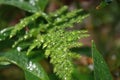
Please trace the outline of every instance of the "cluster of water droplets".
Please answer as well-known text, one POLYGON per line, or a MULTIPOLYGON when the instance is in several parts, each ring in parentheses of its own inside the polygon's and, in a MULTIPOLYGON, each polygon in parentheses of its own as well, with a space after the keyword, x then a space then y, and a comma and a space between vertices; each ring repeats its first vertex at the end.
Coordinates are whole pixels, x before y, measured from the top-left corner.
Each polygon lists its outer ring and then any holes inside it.
POLYGON ((34 6, 36 5, 36 1, 38 0, 29 0, 29 3, 34 6))
MULTIPOLYGON (((37 5, 35 4, 40 0, 28 0, 29 3, 33 6, 37 5)), ((18 0, 21 2, 25 2, 25 0, 18 0)), ((27 2, 27 1, 26 0, 26 2, 27 2)))
POLYGON ((29 70, 33 73, 37 75, 35 76, 41 76, 42 72, 39 67, 37 63, 36 65, 36 63, 32 61, 28 61, 27 68, 26 66, 27 70, 29 70))
POLYGON ((7 30, 8 29, 4 29, 0 31, 0 36, 2 36, 0 39, 0 41, 4 40, 6 38, 7 34, 5 33, 7 30))
POLYGON ((22 48, 18 46, 17 49, 18 52, 21 52, 22 48))
POLYGON ((36 65, 32 62, 30 61, 27 66, 27 69, 31 70, 32 72, 32 70, 36 69, 36 65))

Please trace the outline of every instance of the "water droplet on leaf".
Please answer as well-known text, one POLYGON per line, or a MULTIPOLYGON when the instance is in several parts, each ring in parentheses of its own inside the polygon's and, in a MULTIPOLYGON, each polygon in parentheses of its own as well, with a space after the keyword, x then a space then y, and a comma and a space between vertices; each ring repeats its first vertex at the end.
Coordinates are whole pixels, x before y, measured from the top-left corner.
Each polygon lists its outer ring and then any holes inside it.
POLYGON ((17 51, 19 52, 23 49, 21 47, 17 47, 17 51))

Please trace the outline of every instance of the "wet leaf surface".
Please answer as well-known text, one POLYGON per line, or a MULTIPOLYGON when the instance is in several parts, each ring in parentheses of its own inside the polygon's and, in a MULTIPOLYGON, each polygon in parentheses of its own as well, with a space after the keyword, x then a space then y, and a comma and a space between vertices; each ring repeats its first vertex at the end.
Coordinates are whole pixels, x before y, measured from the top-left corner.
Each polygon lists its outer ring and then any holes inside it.
POLYGON ((111 75, 109 71, 109 69, 107 65, 102 56, 96 48, 96 46, 94 42, 92 42, 92 54, 94 65, 94 76, 95 80, 113 80, 111 75))
POLYGON ((9 38, 9 35, 11 31, 13 28, 14 27, 9 27, 7 28, 6 28, 2 30, 0 30, 0 41, 2 41, 6 39, 8 36, 9 38))
POLYGON ((48 0, 43 0, 45 1, 39 0, 27 0, 29 1, 21 0, 0 0, 0 4, 11 5, 17 7, 26 11, 34 13, 35 12, 42 10, 44 10, 48 2, 48 0))
POLYGON ((25 54, 25 52, 19 52, 15 50, 11 50, 11 51, 3 53, 0 53, 0 61, 7 61, 17 65, 18 66, 24 70, 25 74, 26 80, 49 80, 48 76, 47 76, 42 67, 39 63, 34 60, 34 61, 29 59, 25 54))

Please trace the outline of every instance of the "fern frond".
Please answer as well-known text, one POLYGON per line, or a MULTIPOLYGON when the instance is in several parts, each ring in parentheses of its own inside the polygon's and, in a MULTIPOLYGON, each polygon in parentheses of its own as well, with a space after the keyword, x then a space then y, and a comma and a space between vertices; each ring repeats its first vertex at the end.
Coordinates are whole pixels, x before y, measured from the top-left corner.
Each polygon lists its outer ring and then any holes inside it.
POLYGON ((30 38, 35 37, 37 36, 35 35, 38 35, 40 31, 40 29, 38 28, 34 28, 30 30, 29 31, 29 32, 25 34, 25 35, 21 37, 16 41, 15 42, 12 47, 15 47, 16 46, 21 42, 30 38))
POLYGON ((72 57, 73 59, 73 52, 72 54, 69 50, 70 46, 74 47, 80 45, 78 46, 82 45, 79 43, 78 45, 77 40, 80 38, 86 37, 89 35, 85 32, 87 31, 75 31, 67 32, 63 30, 61 30, 54 32, 48 34, 48 36, 47 34, 45 39, 47 43, 47 41, 49 41, 47 45, 46 51, 45 54, 47 57, 50 56, 51 60, 50 62, 54 65, 54 72, 56 72, 59 77, 63 79, 61 80, 65 80, 66 77, 66 80, 71 80, 72 78, 71 79, 71 74, 73 70, 72 57), (77 36, 81 36, 81 37, 79 37, 77 36), (80 35, 84 35, 82 36, 80 35))
POLYGON ((55 18, 59 17, 65 13, 67 13, 68 6, 67 8, 67 6, 63 6, 62 8, 56 11, 49 14, 49 15, 52 19, 55 18))
POLYGON ((44 41, 43 40, 42 35, 38 34, 37 37, 30 46, 27 52, 27 54, 28 56, 30 52, 36 47, 40 47, 44 41))
POLYGON ((50 62, 53 64, 54 68, 54 72, 63 80, 72 80, 72 76, 71 75, 73 71, 74 68, 72 63, 72 59, 76 57, 78 57, 78 55, 73 53, 69 50, 71 47, 75 47, 80 46, 83 44, 77 41, 80 40, 78 39, 84 38, 88 36, 89 36, 86 30, 79 30, 81 31, 76 30, 70 31, 66 31, 65 29, 73 26, 75 22, 76 23, 80 22, 89 15, 86 14, 82 14, 82 11, 83 10, 74 10, 70 12, 68 12, 67 7, 64 7, 62 8, 56 12, 48 14, 41 12, 36 13, 29 17, 22 19, 20 23, 18 23, 12 31, 10 35, 10 37, 11 37, 17 34, 17 31, 19 31, 29 24, 31 22, 35 21, 38 17, 42 16, 46 22, 41 22, 37 24, 36 28, 31 28, 28 33, 24 35, 18 39, 13 46, 19 45, 20 42, 23 42, 28 39, 33 38, 32 40, 33 40, 27 51, 27 55, 30 55, 30 53, 34 48, 45 49, 45 53, 46 58, 50 57, 50 62), (81 17, 81 13, 82 15, 81 17))
POLYGON ((16 33, 25 27, 31 22, 36 20, 41 14, 42 13, 38 12, 29 17, 25 18, 20 21, 20 23, 18 23, 18 24, 13 27, 15 27, 12 31, 10 35, 10 39, 11 38, 15 35, 16 35, 16 33))

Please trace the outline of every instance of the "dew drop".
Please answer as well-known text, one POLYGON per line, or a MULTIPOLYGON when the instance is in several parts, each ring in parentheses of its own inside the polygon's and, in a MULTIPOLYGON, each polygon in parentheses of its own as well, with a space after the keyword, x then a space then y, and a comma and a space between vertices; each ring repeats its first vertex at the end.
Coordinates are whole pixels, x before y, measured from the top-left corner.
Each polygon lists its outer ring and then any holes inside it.
POLYGON ((35 69, 36 67, 37 66, 30 61, 27 67, 27 69, 31 70, 31 71, 35 69))
POLYGON ((3 40, 1 39, 0 39, 1 42, 3 40))
POLYGON ((34 6, 35 6, 35 0, 30 0, 29 3, 34 6))
POLYGON ((52 43, 52 45, 55 45, 55 43, 52 43))
POLYGON ((38 39, 36 39, 35 42, 38 42, 38 39))
POLYGON ((23 37, 25 38, 23 39, 27 39, 27 35, 23 37))
POLYGON ((41 40, 42 44, 44 41, 42 38, 41 40))
POLYGON ((67 80, 66 76, 64 79, 65 80, 67 80))
POLYGON ((14 35, 10 35, 10 38, 14 37, 12 36, 14 35))
POLYGON ((94 70, 94 66, 95 65, 91 64, 87 67, 92 71, 94 70))
POLYGON ((23 22, 21 19, 20 23, 22 24, 23 22))
POLYGON ((17 47, 17 51, 19 52, 23 49, 21 47, 17 47))
POLYGON ((67 66, 65 69, 68 70, 67 66))
POLYGON ((43 48, 46 48, 47 46, 47 44, 45 44, 44 43, 43 48))
POLYGON ((57 14, 53 15, 56 17, 59 15, 57 14))
POLYGON ((4 29, 0 31, 1 35, 2 34, 7 30, 5 29, 4 29))
POLYGON ((57 21, 60 22, 62 20, 59 18, 57 18, 57 21))

